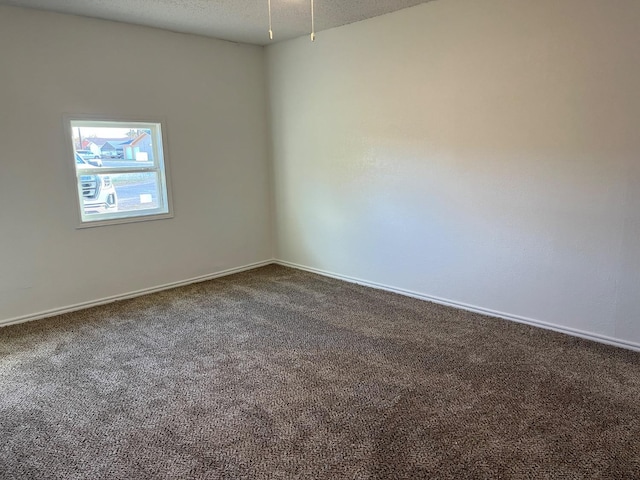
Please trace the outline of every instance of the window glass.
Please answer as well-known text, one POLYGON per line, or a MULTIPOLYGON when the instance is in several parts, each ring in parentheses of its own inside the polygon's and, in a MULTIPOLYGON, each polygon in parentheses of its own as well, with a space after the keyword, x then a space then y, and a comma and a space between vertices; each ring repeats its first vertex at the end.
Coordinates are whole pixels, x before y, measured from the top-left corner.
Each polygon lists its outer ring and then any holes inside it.
POLYGON ((70 119, 69 123, 81 221, 81 226, 89 226, 171 217, 171 209, 161 123, 70 119))

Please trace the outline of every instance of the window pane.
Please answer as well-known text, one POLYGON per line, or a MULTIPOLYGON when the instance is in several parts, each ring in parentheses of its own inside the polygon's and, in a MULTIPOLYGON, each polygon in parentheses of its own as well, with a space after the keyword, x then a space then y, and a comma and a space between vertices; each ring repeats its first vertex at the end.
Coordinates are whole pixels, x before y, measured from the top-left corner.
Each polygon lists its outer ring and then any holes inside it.
POLYGON ((81 154, 85 160, 101 159, 106 166, 119 166, 129 162, 154 162, 153 139, 152 129, 139 125, 125 125, 115 127, 103 126, 99 127, 84 125, 80 122, 72 122, 73 141, 77 152, 81 154))

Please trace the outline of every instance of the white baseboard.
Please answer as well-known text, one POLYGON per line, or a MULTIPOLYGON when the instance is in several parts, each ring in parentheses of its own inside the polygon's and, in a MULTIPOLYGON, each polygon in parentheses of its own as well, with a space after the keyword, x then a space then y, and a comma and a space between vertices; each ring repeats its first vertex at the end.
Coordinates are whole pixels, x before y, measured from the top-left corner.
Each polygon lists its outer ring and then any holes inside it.
POLYGON ((618 347, 636 351, 640 351, 640 344, 567 327, 557 325, 542 321, 467 304, 390 286, 310 267, 286 261, 275 259, 272 263, 305 271, 373 288, 387 291, 464 310, 538 327, 618 347))
POLYGON ((37 313, 12 318, 5 320, 0 320, 0 327, 22 323, 45 318, 118 301, 132 298, 157 292, 217 278, 253 269, 268 265, 274 263, 272 259, 246 265, 188 279, 117 295, 112 296, 59 308, 49 310, 37 313))
POLYGON ((618 347, 636 351, 640 351, 640 344, 568 327, 561 326, 538 320, 493 310, 390 286, 353 277, 339 274, 282 260, 270 259, 201 276, 126 293, 45 311, 4 320, 0 320, 0 327, 12 325, 41 319, 105 304, 205 281, 257 268, 271 264, 277 264, 361 285, 464 310, 534 326, 618 347))

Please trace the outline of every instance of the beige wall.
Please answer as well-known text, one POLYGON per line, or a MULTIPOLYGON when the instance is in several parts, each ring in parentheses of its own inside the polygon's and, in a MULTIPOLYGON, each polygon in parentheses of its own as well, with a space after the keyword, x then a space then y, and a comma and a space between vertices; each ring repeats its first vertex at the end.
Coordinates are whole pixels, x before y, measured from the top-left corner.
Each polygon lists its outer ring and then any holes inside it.
POLYGON ((640 346, 640 94, 640 3, 636 0, 442 0, 318 34, 315 44, 303 38, 267 47, 273 152, 276 257, 292 263, 540 323, 640 346))
POLYGON ((184 280, 272 258, 268 201, 266 103, 263 49, 129 25, 0 6, 0 322, 184 280), (163 117, 167 120, 168 141, 167 150, 171 166, 175 219, 77 230, 74 187, 63 130, 63 113, 89 113, 163 117))

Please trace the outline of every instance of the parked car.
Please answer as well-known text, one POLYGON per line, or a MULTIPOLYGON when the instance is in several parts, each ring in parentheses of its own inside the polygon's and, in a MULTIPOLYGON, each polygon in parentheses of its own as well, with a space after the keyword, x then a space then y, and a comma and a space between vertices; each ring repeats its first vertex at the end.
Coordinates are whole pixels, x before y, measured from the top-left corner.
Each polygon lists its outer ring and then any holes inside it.
POLYGON ((102 156, 103 158, 107 158, 116 159, 114 158, 122 159, 123 157, 123 149, 118 149, 120 150, 114 150, 102 151, 102 156))
MULTIPOLYGON (((118 202, 116 190, 108 175, 90 174, 82 174, 80 177, 82 191, 84 214, 115 212, 118 208, 118 202)), ((76 152, 75 156, 76 168, 92 168, 92 165, 76 152)))
POLYGON ((76 154, 78 154, 87 162, 92 165, 102 167, 103 165, 101 158, 101 156, 96 154, 90 150, 77 150, 76 154))

